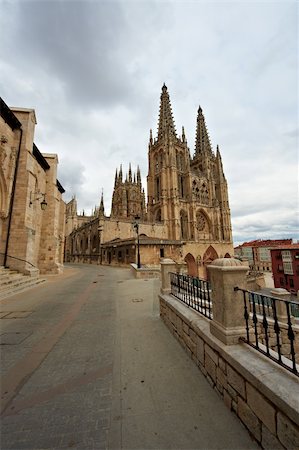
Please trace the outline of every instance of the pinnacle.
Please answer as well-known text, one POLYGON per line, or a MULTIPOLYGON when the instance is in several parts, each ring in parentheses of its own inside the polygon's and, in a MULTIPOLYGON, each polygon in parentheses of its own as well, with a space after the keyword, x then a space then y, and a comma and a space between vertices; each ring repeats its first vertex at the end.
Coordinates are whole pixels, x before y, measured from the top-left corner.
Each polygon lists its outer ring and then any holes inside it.
POLYGON ((160 98, 160 109, 159 113, 158 134, 158 138, 162 138, 168 135, 169 136, 176 137, 176 132, 175 127, 170 100, 166 85, 164 83, 162 88, 162 92, 160 98))
POLYGON ((212 153, 212 151, 209 137, 206 125, 204 116, 202 112, 202 109, 199 105, 197 120, 196 138, 195 147, 195 154, 212 153))

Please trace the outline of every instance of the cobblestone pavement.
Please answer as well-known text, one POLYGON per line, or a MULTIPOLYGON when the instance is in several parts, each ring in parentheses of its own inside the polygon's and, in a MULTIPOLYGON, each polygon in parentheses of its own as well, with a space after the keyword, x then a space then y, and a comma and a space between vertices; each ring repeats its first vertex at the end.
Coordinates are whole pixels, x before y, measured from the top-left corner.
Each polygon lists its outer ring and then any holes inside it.
POLYGON ((85 265, 66 267, 65 275, 49 279, 47 283, 4 300, 0 304, 2 381, 1 386, 1 449, 125 449, 246 449, 257 448, 235 416, 230 413, 160 320, 158 310, 159 280, 134 280, 128 269, 85 265))

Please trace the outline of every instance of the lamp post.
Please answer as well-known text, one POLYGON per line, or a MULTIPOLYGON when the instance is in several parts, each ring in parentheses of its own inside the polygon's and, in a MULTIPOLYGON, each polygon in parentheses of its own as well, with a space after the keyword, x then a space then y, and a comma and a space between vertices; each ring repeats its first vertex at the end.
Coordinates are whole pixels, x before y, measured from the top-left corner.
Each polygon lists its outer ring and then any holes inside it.
POLYGON ((134 228, 135 228, 137 235, 137 267, 138 269, 141 268, 140 255, 140 247, 139 230, 139 222, 140 216, 136 215, 135 218, 134 228))
POLYGON ((100 265, 102 265, 102 254, 101 239, 101 234, 103 230, 103 226, 101 225, 98 226, 99 240, 99 251, 100 265))

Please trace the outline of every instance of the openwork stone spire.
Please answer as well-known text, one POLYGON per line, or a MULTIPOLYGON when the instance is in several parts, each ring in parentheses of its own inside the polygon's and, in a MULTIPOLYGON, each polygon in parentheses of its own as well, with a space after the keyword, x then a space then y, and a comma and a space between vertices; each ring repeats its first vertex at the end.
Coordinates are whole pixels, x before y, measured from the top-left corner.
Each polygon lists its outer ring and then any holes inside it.
POLYGON ((212 150, 208 133, 205 122, 205 120, 204 116, 202 112, 202 109, 199 105, 197 120, 196 138, 195 147, 195 155, 198 155, 206 153, 212 153, 212 150))
POLYGON ((104 215, 105 211, 104 210, 104 200, 103 195, 103 191, 102 189, 101 198, 99 210, 99 213, 103 215, 104 215))
POLYGON ((161 94, 160 99, 159 121, 158 128, 158 139, 160 139, 167 136, 171 136, 176 138, 176 132, 175 127, 170 100, 166 85, 164 83, 161 94))

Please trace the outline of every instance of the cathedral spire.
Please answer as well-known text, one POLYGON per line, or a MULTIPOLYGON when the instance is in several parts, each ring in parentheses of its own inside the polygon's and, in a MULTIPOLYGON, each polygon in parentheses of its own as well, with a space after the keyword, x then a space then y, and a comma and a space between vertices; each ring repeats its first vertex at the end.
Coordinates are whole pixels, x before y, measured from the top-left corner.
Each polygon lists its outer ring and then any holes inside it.
POLYGON ((122 167, 122 165, 120 165, 119 176, 120 177, 118 177, 120 182, 122 182, 123 178, 122 167))
POLYGON ((132 176, 131 163, 129 163, 129 182, 132 182, 132 176))
POLYGON ((102 215, 104 215, 104 201, 103 194, 103 190, 102 188, 101 198, 99 210, 99 214, 102 215))
POLYGON ((170 100, 166 85, 164 83, 162 88, 162 92, 160 98, 160 109, 159 113, 158 134, 158 139, 162 138, 166 136, 176 137, 176 133, 174 121, 171 106, 170 100))
POLYGON ((140 184, 141 184, 141 178, 140 169, 138 165, 137 168, 137 183, 140 184))
POLYGON ((197 155, 207 153, 212 153, 212 151, 208 133, 205 122, 205 120, 204 116, 202 112, 202 109, 199 105, 197 120, 196 136, 195 149, 195 155, 197 155))
POLYGON ((152 145, 153 144, 152 129, 150 129, 150 134, 149 145, 152 145))
POLYGON ((217 146, 216 155, 216 164, 218 168, 218 172, 220 177, 225 179, 225 175, 224 174, 222 160, 218 144, 217 146))
POLYGON ((115 179, 114 188, 117 184, 118 178, 118 172, 116 167, 115 179))

